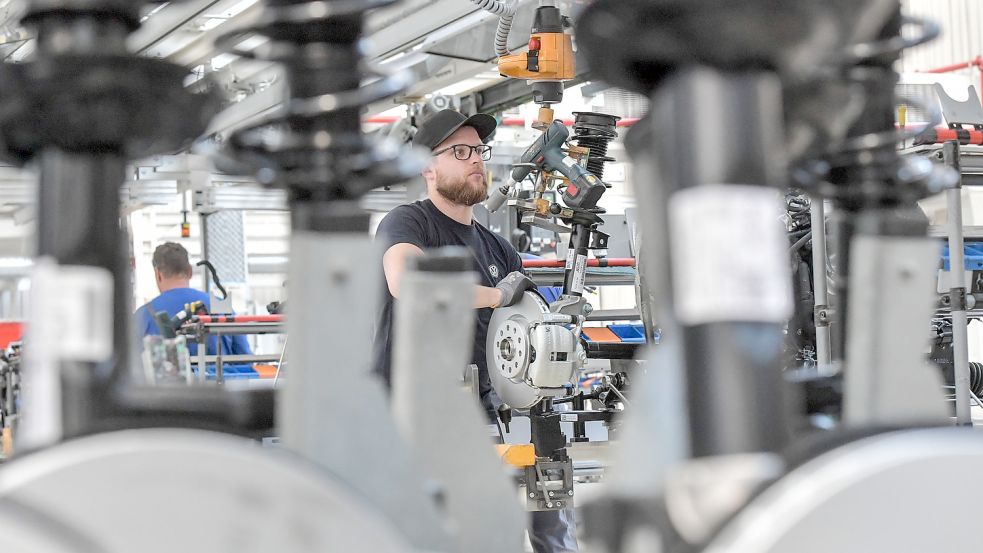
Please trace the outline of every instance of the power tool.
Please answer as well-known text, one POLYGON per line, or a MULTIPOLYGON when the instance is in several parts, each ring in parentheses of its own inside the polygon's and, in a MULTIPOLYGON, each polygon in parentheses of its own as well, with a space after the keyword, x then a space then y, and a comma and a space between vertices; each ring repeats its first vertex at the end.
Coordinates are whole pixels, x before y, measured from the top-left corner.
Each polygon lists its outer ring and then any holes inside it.
POLYGON ((533 91, 533 101, 541 106, 541 110, 538 122, 544 127, 553 119, 553 113, 549 105, 561 102, 563 95, 563 81, 570 80, 576 76, 575 61, 571 36, 564 32, 564 18, 556 6, 542 6, 536 9, 526 52, 501 56, 498 62, 499 73, 503 76, 530 81, 533 91))
POLYGON ((557 171, 570 181, 562 193, 563 203, 572 208, 588 210, 594 208, 607 187, 601 180, 591 173, 570 156, 563 152, 562 148, 569 136, 569 132, 561 121, 553 121, 540 136, 521 156, 520 165, 514 168, 511 174, 512 181, 519 182, 535 170, 550 172, 557 171))
POLYGON ((172 319, 166 311, 152 311, 152 317, 158 327, 160 334, 167 339, 172 339, 177 337, 177 331, 182 325, 190 320, 193 316, 208 313, 203 302, 199 301, 195 301, 185 305, 184 309, 177 313, 172 319))

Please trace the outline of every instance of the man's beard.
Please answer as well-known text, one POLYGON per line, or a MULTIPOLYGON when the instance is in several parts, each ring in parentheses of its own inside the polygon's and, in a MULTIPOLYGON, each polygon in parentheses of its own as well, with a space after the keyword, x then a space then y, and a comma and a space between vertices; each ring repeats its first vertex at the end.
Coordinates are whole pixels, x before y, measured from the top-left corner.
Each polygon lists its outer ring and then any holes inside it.
POLYGON ((473 206, 485 200, 487 193, 487 188, 483 177, 480 186, 470 183, 467 176, 461 179, 454 181, 443 176, 439 176, 436 185, 436 190, 442 197, 455 204, 467 206, 473 206))

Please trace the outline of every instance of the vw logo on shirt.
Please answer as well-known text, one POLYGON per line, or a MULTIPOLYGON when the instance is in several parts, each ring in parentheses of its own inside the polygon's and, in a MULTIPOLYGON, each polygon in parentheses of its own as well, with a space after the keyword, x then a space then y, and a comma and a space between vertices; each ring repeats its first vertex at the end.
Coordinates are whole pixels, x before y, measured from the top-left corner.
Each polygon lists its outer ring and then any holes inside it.
POLYGON ((499 271, 497 266, 493 264, 489 266, 489 270, 492 277, 496 279, 499 277, 499 271))

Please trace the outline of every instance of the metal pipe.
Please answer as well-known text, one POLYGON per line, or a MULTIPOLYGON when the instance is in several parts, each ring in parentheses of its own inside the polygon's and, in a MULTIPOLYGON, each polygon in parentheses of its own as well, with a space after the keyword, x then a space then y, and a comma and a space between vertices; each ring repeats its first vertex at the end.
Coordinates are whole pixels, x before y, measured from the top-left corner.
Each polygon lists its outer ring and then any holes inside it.
POLYGON ((813 277, 814 303, 815 307, 814 318, 816 333, 816 346, 817 364, 820 368, 827 367, 831 364, 830 332, 828 317, 819 315, 828 311, 828 297, 826 264, 827 260, 826 245, 825 212, 823 198, 813 197, 810 210, 811 220, 813 277))
MULTIPOLYGON (((208 247, 208 236, 209 232, 208 227, 208 221, 209 213, 201 213, 199 218, 200 230, 200 246, 202 254, 201 259, 208 259, 209 254, 208 247)), ((210 286, 209 271, 203 268, 201 272, 202 284, 202 288, 206 293, 210 293, 209 284, 210 286)))
POLYGON ((198 376, 200 382, 206 382, 206 359, 207 349, 206 344, 207 336, 205 336, 199 341, 198 354, 198 368, 199 372, 198 376))
POLYGON ((972 67, 980 67, 983 63, 983 57, 977 56, 976 58, 963 62, 922 71, 925 73, 936 73, 934 74, 951 72, 972 67))
POLYGON ((952 341, 954 364, 954 378, 956 405, 956 425, 972 425, 969 394, 970 381, 968 351, 968 323, 966 309, 965 289, 963 276, 965 269, 963 231, 962 224, 961 179, 958 142, 951 141, 945 143, 942 150, 945 163, 959 173, 955 186, 946 191, 948 222, 950 308, 952 320, 952 341))
POLYGON ((983 144, 983 132, 978 130, 961 128, 957 129, 945 127, 938 127, 928 130, 918 136, 915 143, 919 145, 928 144, 941 144, 950 141, 957 141, 962 144, 973 145, 979 145, 983 144))
MULTIPOLYGON (((587 260, 586 267, 636 267, 636 260, 633 258, 602 258, 600 259, 591 259, 587 260)), ((558 268, 566 266, 564 260, 534 259, 524 259, 522 263, 523 268, 558 268)))
POLYGON ((793 253, 797 251, 802 247, 809 241, 813 238, 810 234, 805 234, 799 238, 789 249, 789 254, 793 253))
POLYGON ((197 336, 199 329, 206 334, 235 335, 274 334, 286 333, 286 328, 285 323, 252 323, 225 323, 191 324, 181 328, 181 333, 193 336, 197 336))
POLYGON ((217 316, 209 315, 198 315, 197 322, 205 324, 220 323, 276 323, 285 321, 283 315, 221 315, 217 316))
POLYGON ((224 369, 222 351, 221 340, 217 338, 216 341, 216 354, 215 358, 216 372, 216 384, 224 384, 224 369))
POLYGON ((239 364, 259 362, 274 362, 281 358, 281 354, 263 354, 217 355, 207 355, 203 356, 205 364, 216 363, 220 361, 224 364, 239 364))
MULTIPOLYGON (((506 117, 501 120, 498 126, 517 127, 526 127, 532 124, 535 120, 518 117, 506 117)), ((397 122, 405 118, 399 116, 374 116, 363 119, 362 122, 366 124, 387 124, 397 122)), ((639 118, 624 118, 616 122, 616 127, 631 127, 639 121, 639 118)), ((572 119, 561 119, 560 121, 566 126, 573 126, 576 120, 572 119)))
POLYGON ((282 367, 284 357, 286 353, 289 336, 285 336, 283 346, 277 362, 277 366, 276 371, 274 377, 273 387, 275 388, 278 382, 282 367))

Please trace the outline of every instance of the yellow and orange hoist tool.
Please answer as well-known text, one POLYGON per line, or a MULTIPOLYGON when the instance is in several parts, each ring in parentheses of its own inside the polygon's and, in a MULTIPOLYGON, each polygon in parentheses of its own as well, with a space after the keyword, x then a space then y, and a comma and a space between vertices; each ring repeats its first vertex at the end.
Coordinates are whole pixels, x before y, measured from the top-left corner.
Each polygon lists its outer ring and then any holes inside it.
POLYGON ((575 61, 571 35, 564 32, 564 18, 556 6, 540 6, 535 13, 527 51, 520 53, 512 53, 500 57, 498 61, 499 73, 503 76, 530 81, 533 91, 533 101, 541 106, 536 127, 546 128, 553 120, 554 115, 550 105, 561 102, 563 94, 563 82, 576 77, 575 61))

